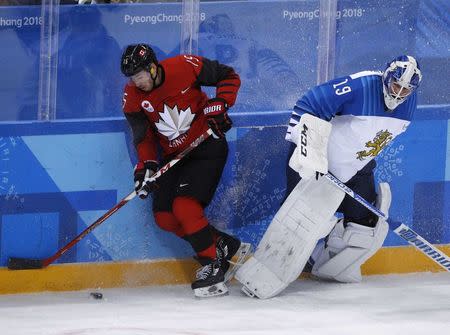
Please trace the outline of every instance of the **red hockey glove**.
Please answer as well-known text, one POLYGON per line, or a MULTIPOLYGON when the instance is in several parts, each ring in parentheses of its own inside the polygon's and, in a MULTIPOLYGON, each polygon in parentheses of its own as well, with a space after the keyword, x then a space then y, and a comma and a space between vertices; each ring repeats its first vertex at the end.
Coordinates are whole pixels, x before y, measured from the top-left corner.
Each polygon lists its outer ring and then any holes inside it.
POLYGON ((153 161, 148 161, 144 163, 141 162, 137 164, 134 171, 135 191, 140 198, 143 199, 147 198, 148 194, 152 192, 158 188, 158 186, 155 181, 149 179, 156 172, 158 168, 158 164, 153 161))
POLYGON ((231 129, 232 125, 232 122, 227 113, 228 106, 225 100, 219 98, 209 99, 203 110, 204 114, 206 115, 208 124, 211 129, 216 137, 220 138, 224 138, 227 131, 231 129))

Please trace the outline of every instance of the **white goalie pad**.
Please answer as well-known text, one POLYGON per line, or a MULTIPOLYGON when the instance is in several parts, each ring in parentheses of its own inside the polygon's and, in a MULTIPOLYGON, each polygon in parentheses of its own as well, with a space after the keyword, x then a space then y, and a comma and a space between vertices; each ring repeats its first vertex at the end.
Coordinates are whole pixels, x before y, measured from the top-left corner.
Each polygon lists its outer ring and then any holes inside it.
MULTIPOLYGON (((342 219, 331 232, 328 238, 327 245, 323 244, 317 246, 313 253, 312 257, 315 261, 312 270, 313 275, 322 279, 335 280, 340 282, 349 283, 359 282, 362 280, 361 271, 361 265, 371 257, 375 252, 381 248, 388 232, 389 226, 385 219, 379 218, 375 227, 372 228, 349 222, 345 228, 342 219)), ((377 199, 377 207, 387 216, 391 202, 391 193, 389 184, 385 183, 380 183, 377 199)))
POLYGON ((319 178, 319 180, 313 179, 302 179, 294 189, 274 217, 263 237, 254 255, 248 259, 236 273, 236 279, 244 285, 244 291, 249 295, 264 299, 277 295, 299 276, 319 239, 327 235, 335 224, 334 214, 344 197, 345 193, 336 187, 327 178, 319 178))
POLYGON ((297 145, 289 161, 289 166, 300 174, 304 178, 308 178, 314 175, 316 171, 324 174, 328 172, 328 141, 332 127, 331 123, 309 114, 305 114, 301 116, 300 121, 291 131, 292 141, 297 144, 297 145))

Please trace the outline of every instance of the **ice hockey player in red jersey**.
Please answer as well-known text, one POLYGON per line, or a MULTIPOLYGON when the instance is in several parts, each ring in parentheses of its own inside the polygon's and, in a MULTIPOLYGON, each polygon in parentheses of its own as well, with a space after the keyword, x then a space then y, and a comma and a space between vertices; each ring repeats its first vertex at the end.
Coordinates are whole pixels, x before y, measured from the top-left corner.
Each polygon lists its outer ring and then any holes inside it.
POLYGON ((174 234, 190 243, 201 266, 192 285, 195 295, 199 297, 217 296, 227 293, 226 281, 230 279, 231 270, 229 262, 234 255, 243 254, 249 246, 235 238, 214 228, 205 217, 204 210, 211 200, 219 182, 227 158, 228 148, 225 134, 233 125, 226 111, 235 103, 240 84, 239 75, 230 67, 200 56, 180 55, 159 62, 150 46, 145 44, 127 45, 121 59, 121 72, 131 80, 125 86, 123 98, 123 111, 133 133, 133 138, 138 157, 138 162, 134 171, 135 190, 141 198, 146 198, 152 191, 153 195, 153 213, 156 224, 161 228, 174 234), (172 159, 198 137, 210 127, 214 134, 207 139, 154 182, 148 178, 157 170, 159 165, 172 159), (211 99, 202 91, 201 86, 216 86, 216 96, 211 99))

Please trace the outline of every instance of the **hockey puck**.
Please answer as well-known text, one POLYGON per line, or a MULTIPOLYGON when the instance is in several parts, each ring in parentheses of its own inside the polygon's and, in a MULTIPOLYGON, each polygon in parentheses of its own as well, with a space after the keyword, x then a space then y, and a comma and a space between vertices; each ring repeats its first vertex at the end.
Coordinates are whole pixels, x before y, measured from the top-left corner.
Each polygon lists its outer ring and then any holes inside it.
POLYGON ((92 296, 93 298, 98 300, 103 298, 103 294, 98 292, 91 292, 90 294, 91 298, 92 296))

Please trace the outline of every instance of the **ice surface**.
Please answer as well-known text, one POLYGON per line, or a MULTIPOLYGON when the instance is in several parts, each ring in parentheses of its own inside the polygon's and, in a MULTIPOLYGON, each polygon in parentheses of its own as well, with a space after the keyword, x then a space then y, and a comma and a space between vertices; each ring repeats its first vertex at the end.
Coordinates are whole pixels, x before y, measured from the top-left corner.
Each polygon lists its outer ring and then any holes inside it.
POLYGON ((113 289, 95 290, 103 293, 104 299, 99 301, 89 297, 90 291, 13 295, 0 296, 0 335, 32 335, 36 334, 57 335, 220 335, 288 334, 381 335, 449 334, 450 326, 450 273, 433 274, 421 274, 399 275, 365 277, 362 284, 342 284, 303 280, 295 282, 281 296, 268 300, 251 299, 241 294, 236 282, 230 288, 230 295, 222 297, 199 300, 194 298, 188 285, 126 289, 113 289))

